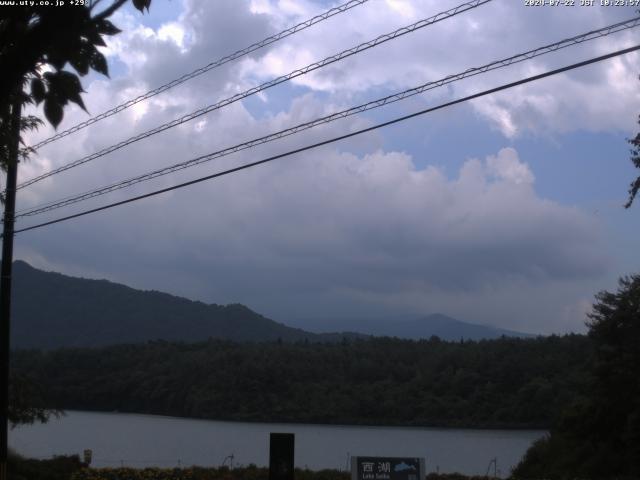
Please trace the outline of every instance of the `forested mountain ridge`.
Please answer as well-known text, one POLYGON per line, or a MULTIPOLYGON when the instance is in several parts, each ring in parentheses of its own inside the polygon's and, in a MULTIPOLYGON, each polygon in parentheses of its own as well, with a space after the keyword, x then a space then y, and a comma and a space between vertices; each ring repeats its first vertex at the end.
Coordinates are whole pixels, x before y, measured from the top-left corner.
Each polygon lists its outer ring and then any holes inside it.
POLYGON ((12 366, 15 372, 28 377, 43 389, 46 406, 52 408, 145 413, 225 420, 250 421, 502 428, 547 428, 567 405, 582 395, 586 384, 586 367, 592 356, 592 344, 586 336, 572 336, 528 339, 506 338, 476 342, 444 342, 436 339, 417 341, 381 338, 333 343, 236 343, 214 340, 194 344, 153 342, 143 345, 125 345, 96 349, 64 349, 46 352, 32 351, 14 351, 12 366))
POLYGON ((196 342, 214 338, 236 341, 289 341, 332 342, 375 335, 405 338, 428 338, 434 335, 448 340, 497 338, 502 335, 519 336, 523 334, 463 322, 438 314, 418 319, 400 319, 380 325, 375 319, 364 321, 333 320, 329 318, 314 324, 316 332, 312 334, 302 323, 295 328, 265 317, 240 304, 225 305, 207 304, 156 291, 143 291, 105 280, 93 280, 68 276, 58 273, 41 271, 22 261, 15 261, 14 266, 14 284, 12 292, 12 347, 17 348, 93 347, 131 343, 141 343, 156 340, 196 342))
POLYGON ((207 304, 156 291, 142 291, 105 280, 91 280, 38 270, 23 261, 15 261, 14 266, 14 285, 12 291, 12 348, 94 347, 126 343, 136 343, 159 339, 192 342, 205 340, 211 337, 239 341, 299 341, 337 341, 352 334, 318 335, 273 321, 240 304, 225 305, 207 304))

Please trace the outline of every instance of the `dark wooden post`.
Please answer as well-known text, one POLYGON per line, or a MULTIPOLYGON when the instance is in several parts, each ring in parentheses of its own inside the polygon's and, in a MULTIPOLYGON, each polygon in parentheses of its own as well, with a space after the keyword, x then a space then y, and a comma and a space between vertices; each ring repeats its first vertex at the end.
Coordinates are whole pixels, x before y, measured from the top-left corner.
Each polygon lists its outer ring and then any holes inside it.
POLYGON ((294 480, 294 461, 295 435, 291 433, 270 433, 270 440, 269 473, 269 480, 294 480))
POLYGON ((13 103, 11 113, 11 136, 7 169, 5 203, 3 224, 2 253, 0 288, 0 363, 0 409, 1 414, 0 429, 0 480, 7 480, 8 432, 9 425, 8 418, 8 409, 10 357, 10 326, 12 269, 13 251, 15 203, 21 116, 21 107, 20 96, 16 94, 16 99, 13 103))

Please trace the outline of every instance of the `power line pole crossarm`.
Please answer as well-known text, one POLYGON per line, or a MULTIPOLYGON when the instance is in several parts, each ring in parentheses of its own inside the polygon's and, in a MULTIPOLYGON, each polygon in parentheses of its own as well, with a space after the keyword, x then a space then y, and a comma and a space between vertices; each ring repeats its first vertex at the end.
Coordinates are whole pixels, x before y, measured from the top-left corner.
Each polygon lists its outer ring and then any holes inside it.
POLYGON ((21 107, 20 94, 16 96, 11 108, 11 119, 9 137, 9 143, 5 197, 5 205, 3 223, 2 252, 0 287, 0 359, 1 363, 0 382, 2 390, 0 394, 0 409, 2 416, 2 423, 0 427, 0 480, 7 480, 8 439, 9 417, 9 381, 10 359, 10 324, 12 271, 15 205, 21 118, 21 107))

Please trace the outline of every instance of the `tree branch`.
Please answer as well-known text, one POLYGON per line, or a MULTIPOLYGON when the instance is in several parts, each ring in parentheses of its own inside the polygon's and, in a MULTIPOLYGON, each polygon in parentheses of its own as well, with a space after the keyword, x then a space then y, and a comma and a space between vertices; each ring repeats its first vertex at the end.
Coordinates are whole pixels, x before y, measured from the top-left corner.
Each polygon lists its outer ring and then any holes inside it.
POLYGON ((116 0, 111 6, 95 16, 94 19, 97 20, 102 20, 107 18, 124 5, 128 0, 116 0))

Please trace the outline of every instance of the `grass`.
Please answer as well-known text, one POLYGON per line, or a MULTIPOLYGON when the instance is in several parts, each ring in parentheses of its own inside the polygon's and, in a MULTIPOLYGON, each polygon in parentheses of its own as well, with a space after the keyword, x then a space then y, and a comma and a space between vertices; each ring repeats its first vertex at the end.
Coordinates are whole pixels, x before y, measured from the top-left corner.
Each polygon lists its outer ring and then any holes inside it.
MULTIPOLYGON (((264 467, 251 466, 231 469, 224 467, 215 468, 195 467, 166 469, 160 468, 153 468, 137 469, 125 467, 119 468, 89 468, 82 462, 78 456, 61 456, 46 460, 27 459, 11 452, 9 459, 8 468, 8 480, 268 480, 269 474, 268 468, 264 467)), ((336 470, 327 470, 313 471, 305 469, 295 469, 295 480, 350 480, 350 473, 336 470)), ((469 477, 458 474, 438 474, 432 473, 427 475, 425 480, 486 480, 488 477, 469 477)))

